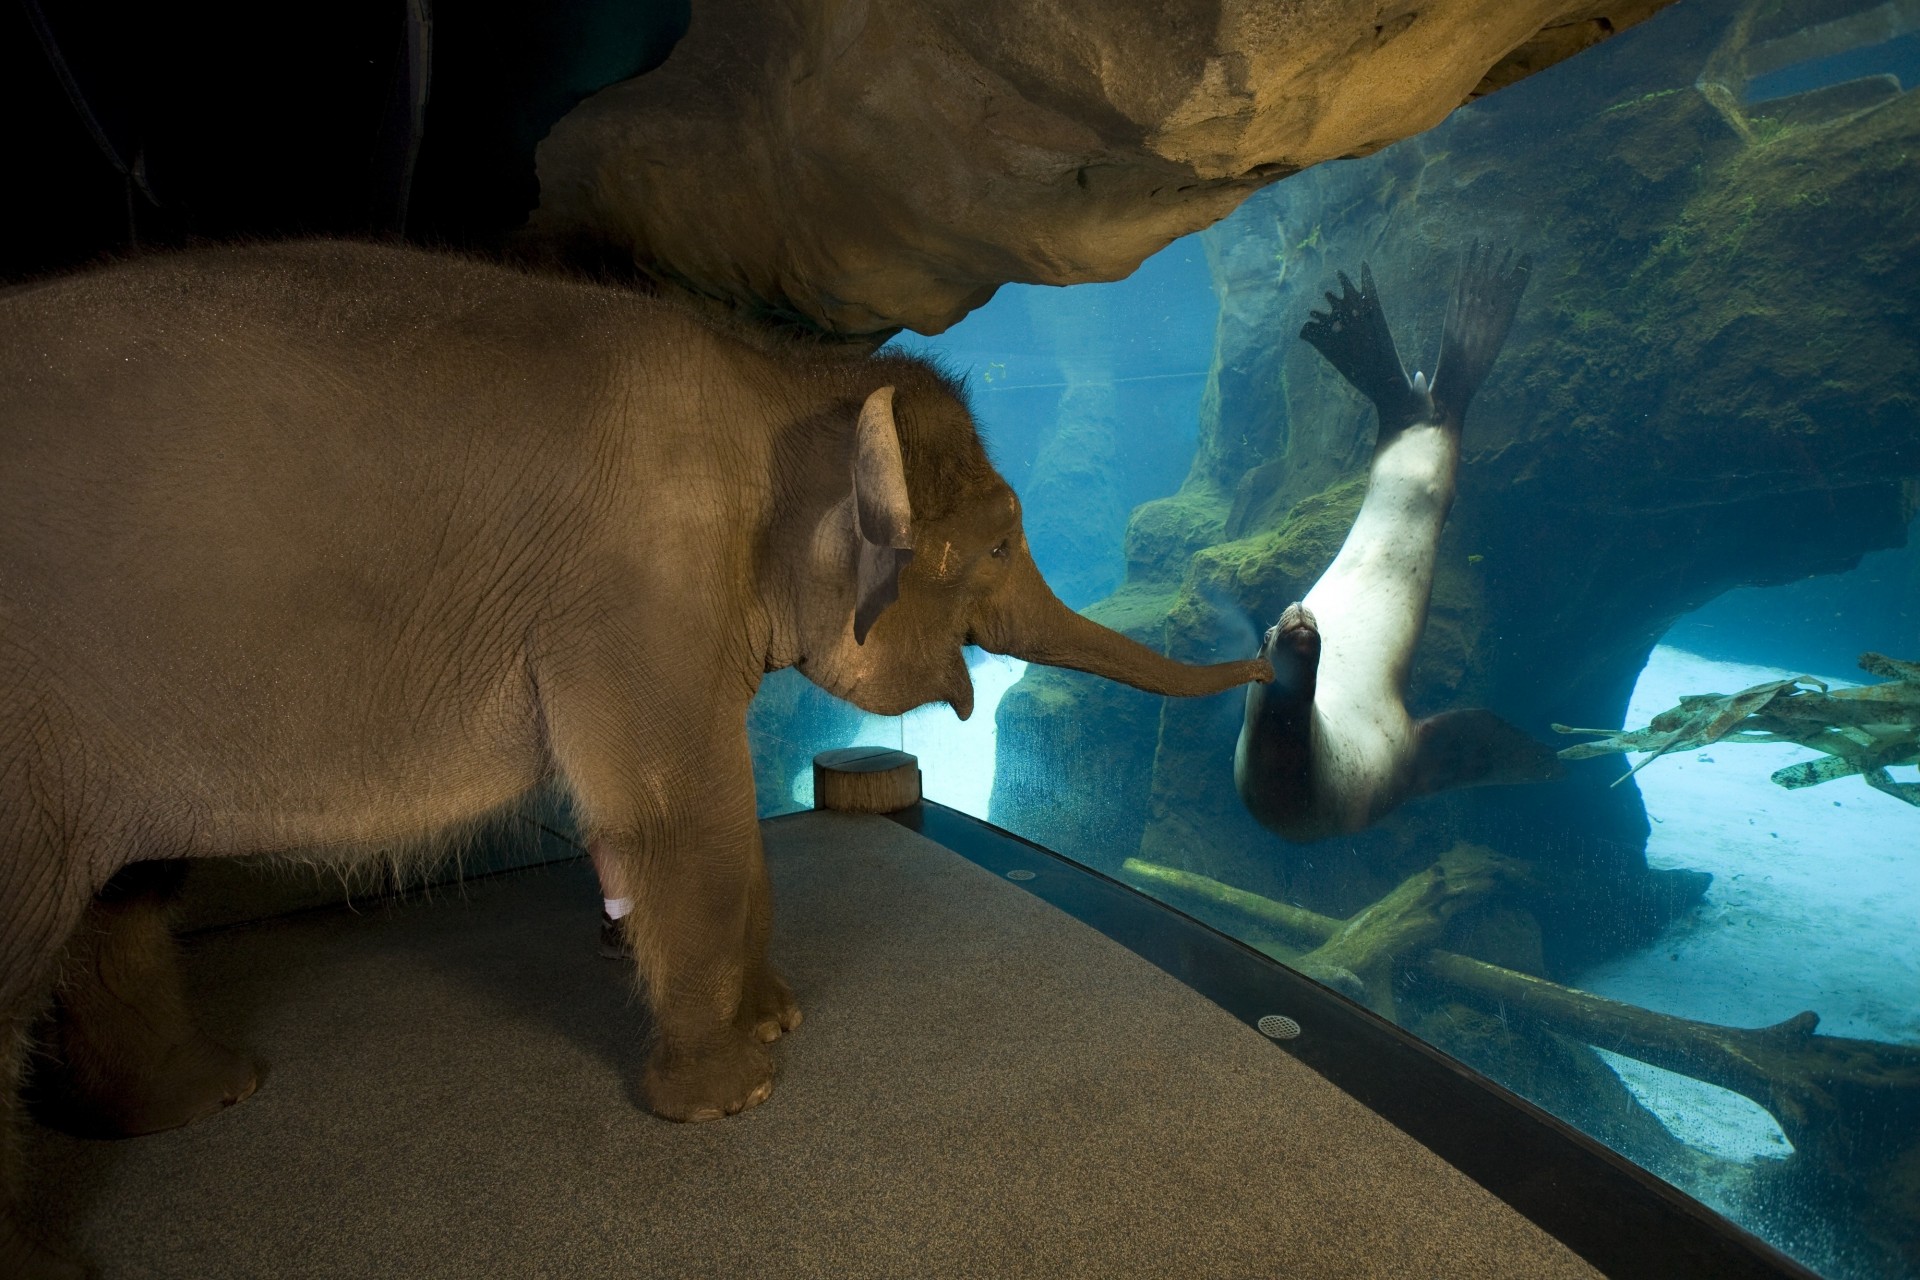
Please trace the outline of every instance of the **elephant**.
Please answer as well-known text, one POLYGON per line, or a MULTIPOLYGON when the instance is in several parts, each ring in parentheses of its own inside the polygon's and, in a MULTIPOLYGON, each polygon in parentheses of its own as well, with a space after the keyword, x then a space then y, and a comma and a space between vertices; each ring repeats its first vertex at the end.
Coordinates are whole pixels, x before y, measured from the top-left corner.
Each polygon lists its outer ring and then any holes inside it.
POLYGON ((944 700, 964 719, 973 707, 963 645, 1084 671, 1170 696, 1203 696, 1272 677, 1264 660, 1183 665, 1072 612, 1049 591, 1023 539, 1020 501, 990 464, 958 381, 929 362, 746 330, 629 289, 429 250, 343 241, 299 241, 158 252, 0 294, 0 1031, 7 1043, 0 1118, 11 1145, 0 1175, 0 1272, 62 1274, 70 1262, 22 1222, 16 1135, 26 1038, 53 1008, 51 1097, 96 1132, 137 1134, 188 1122, 247 1096, 259 1079, 253 1061, 203 1037, 185 1008, 164 910, 180 860, 294 850, 346 864, 398 846, 421 851, 548 785, 568 794, 586 839, 613 855, 640 891, 626 926, 651 1027, 640 1092, 651 1111, 674 1120, 716 1119, 764 1102, 774 1085, 769 1043, 801 1021, 794 995, 767 962, 771 909, 744 717, 763 674, 792 665, 829 692, 880 715, 944 700))

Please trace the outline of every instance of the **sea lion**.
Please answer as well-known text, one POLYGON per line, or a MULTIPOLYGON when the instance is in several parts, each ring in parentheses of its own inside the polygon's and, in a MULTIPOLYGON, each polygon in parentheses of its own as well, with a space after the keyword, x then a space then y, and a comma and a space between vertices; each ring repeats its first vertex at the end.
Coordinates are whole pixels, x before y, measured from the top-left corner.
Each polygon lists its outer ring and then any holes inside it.
POLYGON ((1435 377, 1406 378, 1369 267, 1362 264, 1360 289, 1341 271, 1342 295, 1327 294, 1328 312, 1312 312, 1300 335, 1376 405, 1380 429, 1364 501, 1338 555, 1302 601, 1289 605, 1259 650, 1276 672, 1272 683, 1250 687, 1235 757, 1235 786, 1252 815, 1290 841, 1308 841, 1361 830, 1412 797, 1456 787, 1552 779, 1564 770, 1553 751, 1484 709, 1455 710, 1414 722, 1403 704, 1406 678, 1428 611, 1438 541, 1453 499, 1464 417, 1469 401, 1496 360, 1531 272, 1530 259, 1493 261, 1492 251, 1476 245, 1469 251, 1449 305, 1435 377))

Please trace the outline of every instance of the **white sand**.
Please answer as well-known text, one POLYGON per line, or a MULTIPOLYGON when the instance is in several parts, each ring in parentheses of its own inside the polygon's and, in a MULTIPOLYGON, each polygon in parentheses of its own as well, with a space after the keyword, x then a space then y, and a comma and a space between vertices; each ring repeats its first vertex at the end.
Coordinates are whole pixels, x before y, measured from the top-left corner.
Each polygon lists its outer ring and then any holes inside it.
MULTIPOLYGON (((1700 909, 1640 954, 1610 961, 1580 976, 1579 985, 1594 992, 1665 1013, 1749 1028, 1782 1021, 1805 1009, 1821 1015, 1820 1031, 1831 1035, 1920 1044, 1920 810, 1873 790, 1854 777, 1793 791, 1774 785, 1769 774, 1818 754, 1793 745, 1722 744, 1657 759, 1636 775, 1653 827, 1647 858, 1654 867, 1708 870, 1716 876, 1700 909)), ((1737 1158, 1784 1154, 1787 1148, 1766 1114, 1743 1098, 1623 1059, 1609 1061, 1647 1105, 1680 1137, 1706 1150, 1737 1158)), ((1784 676, 1816 674, 1837 686, 1857 682, 1830 673, 1805 673, 1716 661, 1664 646, 1655 649, 1629 703, 1628 726, 1643 727, 1656 714, 1678 704, 1679 694, 1728 693, 1784 676)))

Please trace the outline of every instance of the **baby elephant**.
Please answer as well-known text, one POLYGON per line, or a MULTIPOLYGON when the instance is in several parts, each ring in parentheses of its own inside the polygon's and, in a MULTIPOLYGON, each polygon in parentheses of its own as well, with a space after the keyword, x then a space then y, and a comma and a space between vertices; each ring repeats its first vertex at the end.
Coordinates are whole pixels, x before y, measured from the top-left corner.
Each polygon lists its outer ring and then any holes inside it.
MULTIPOLYGON (((761 1103, 773 1087, 768 1042, 800 1022, 793 996, 767 963, 770 906, 744 721, 762 673, 793 665, 830 692, 883 715, 942 700, 970 714, 967 643, 1177 696, 1207 695, 1271 675, 1265 660, 1186 667, 1080 617, 1053 597, 1028 554, 1015 495, 989 464, 957 384, 921 361, 729 336, 669 304, 602 287, 413 250, 320 241, 159 256, 0 294, 0 1030, 7 1043, 0 1120, 10 1136, 28 1025, 55 998, 49 1097, 96 1132, 140 1133, 187 1122, 251 1092, 253 1065, 192 1030, 161 914, 177 860, 318 847, 343 863, 482 819, 550 780, 567 789, 584 828, 641 888, 627 929, 656 1030, 642 1085, 651 1109, 674 1120, 717 1118, 761 1103)), ((20 1176, 11 1158, 0 1171, 0 1274, 62 1274, 64 1262, 30 1239, 17 1214, 20 1176)))

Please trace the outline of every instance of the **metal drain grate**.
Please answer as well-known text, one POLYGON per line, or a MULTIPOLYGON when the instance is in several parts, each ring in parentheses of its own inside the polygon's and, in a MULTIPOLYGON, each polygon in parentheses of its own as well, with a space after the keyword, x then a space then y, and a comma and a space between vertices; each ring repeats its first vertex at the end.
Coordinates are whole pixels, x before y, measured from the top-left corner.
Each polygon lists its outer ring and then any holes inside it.
POLYGON ((1300 1024, 1292 1018, 1283 1015, 1269 1014, 1260 1018, 1255 1026, 1263 1034, 1274 1040, 1286 1040, 1298 1037, 1302 1030, 1300 1024))

